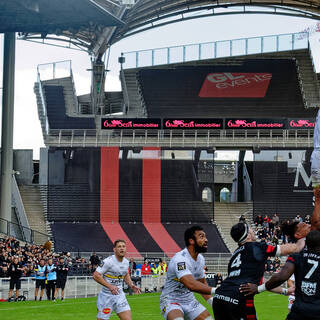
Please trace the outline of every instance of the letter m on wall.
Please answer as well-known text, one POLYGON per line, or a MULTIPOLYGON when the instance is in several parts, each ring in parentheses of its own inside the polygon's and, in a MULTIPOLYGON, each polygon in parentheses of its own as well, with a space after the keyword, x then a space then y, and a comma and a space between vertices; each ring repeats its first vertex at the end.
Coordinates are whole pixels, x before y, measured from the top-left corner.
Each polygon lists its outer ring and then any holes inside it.
POLYGON ((311 183, 311 174, 310 177, 309 177, 304 168, 301 162, 297 164, 296 176, 295 177, 294 187, 299 187, 299 176, 301 176, 304 183, 306 187, 309 187, 311 183))

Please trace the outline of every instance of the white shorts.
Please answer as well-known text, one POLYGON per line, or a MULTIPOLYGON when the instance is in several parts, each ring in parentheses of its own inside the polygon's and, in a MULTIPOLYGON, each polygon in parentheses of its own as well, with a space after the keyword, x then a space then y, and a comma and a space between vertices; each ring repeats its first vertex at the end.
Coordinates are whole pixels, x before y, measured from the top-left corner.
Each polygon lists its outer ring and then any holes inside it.
POLYGON ((312 153, 311 160, 311 171, 312 185, 315 186, 319 185, 320 183, 320 150, 318 149, 314 149, 312 153))
POLYGON ((97 318, 106 320, 109 319, 113 311, 117 314, 118 314, 125 311, 129 311, 130 307, 127 300, 125 295, 123 292, 117 295, 112 295, 101 292, 98 294, 97 301, 97 307, 98 311, 97 318))
POLYGON ((288 308, 290 311, 295 300, 295 296, 291 295, 289 295, 288 300, 288 308))
POLYGON ((182 303, 175 300, 174 298, 165 296, 164 297, 160 297, 160 307, 161 313, 164 319, 166 320, 169 312, 173 310, 180 310, 184 315, 185 319, 187 319, 192 320, 196 318, 203 312, 207 310, 207 309, 194 298, 192 300, 185 302, 182 303))

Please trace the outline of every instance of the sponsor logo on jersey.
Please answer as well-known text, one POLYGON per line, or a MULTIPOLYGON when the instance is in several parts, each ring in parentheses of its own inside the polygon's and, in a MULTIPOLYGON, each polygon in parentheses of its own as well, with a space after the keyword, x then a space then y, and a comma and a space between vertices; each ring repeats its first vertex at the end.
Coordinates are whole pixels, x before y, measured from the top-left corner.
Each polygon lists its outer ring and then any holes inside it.
POLYGON ((310 282, 302 281, 301 288, 302 292, 308 296, 312 296, 316 294, 316 290, 317 284, 316 282, 310 282))
POLYGON ((105 314, 110 314, 111 313, 111 309, 109 308, 105 308, 105 310, 104 308, 102 312, 105 314))
POLYGON ((233 73, 225 72, 223 73, 211 73, 207 75, 205 80, 199 93, 200 98, 261 98, 265 97, 268 88, 272 77, 272 73, 233 73))
POLYGON ((178 271, 186 270, 186 263, 184 262, 179 262, 178 261, 177 266, 178 271))

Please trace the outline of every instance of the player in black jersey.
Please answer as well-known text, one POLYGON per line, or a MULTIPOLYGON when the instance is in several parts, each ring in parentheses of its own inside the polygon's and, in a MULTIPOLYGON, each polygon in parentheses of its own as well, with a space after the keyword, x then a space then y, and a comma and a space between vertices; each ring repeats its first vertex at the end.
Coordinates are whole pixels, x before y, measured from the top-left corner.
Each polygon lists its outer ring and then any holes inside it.
POLYGON ((235 250, 228 265, 228 277, 223 281, 221 285, 216 291, 213 300, 213 308, 215 320, 256 320, 256 313, 254 305, 253 296, 244 296, 239 289, 241 284, 250 282, 258 285, 262 279, 265 268, 265 263, 268 256, 276 256, 287 255, 292 253, 301 251, 305 245, 305 241, 301 239, 295 244, 288 244, 275 246, 260 242, 256 242, 256 237, 254 232, 247 224, 239 223, 232 227, 231 232, 231 236, 240 246, 235 250))
POLYGON ((241 291, 245 294, 250 295, 277 287, 289 279, 294 272, 295 278, 295 301, 287 318, 287 320, 320 320, 320 236, 320 231, 314 230, 307 235, 306 242, 307 248, 302 252, 289 256, 286 263, 279 273, 274 274, 269 281, 259 287, 255 284, 251 284, 249 283, 241 287, 241 291))

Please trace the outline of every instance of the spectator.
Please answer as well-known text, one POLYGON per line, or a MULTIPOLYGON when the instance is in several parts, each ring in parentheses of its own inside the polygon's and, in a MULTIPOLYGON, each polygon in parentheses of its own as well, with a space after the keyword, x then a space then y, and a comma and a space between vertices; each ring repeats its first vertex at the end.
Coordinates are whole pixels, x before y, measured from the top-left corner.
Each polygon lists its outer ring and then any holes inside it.
POLYGON ((46 276, 45 272, 46 272, 45 260, 42 258, 41 257, 40 262, 35 270, 36 274, 36 282, 35 297, 35 301, 37 300, 38 296, 39 288, 41 288, 40 294, 40 298, 39 300, 41 301, 43 297, 43 292, 45 288, 45 282, 46 276))
POLYGON ((94 272, 96 268, 100 265, 100 260, 96 253, 97 252, 93 252, 92 256, 90 257, 91 271, 94 272))
POLYGON ((305 217, 305 221, 307 224, 311 224, 311 219, 310 215, 306 215, 305 217))
POLYGON ((160 260, 159 266, 158 267, 160 276, 161 275, 162 275, 166 273, 167 271, 167 265, 165 261, 164 260, 160 260))
POLYGON ((280 220, 277 214, 278 213, 274 213, 273 218, 272 216, 272 221, 275 227, 278 227, 279 225, 280 220))
POLYGON ((220 272, 218 272, 216 277, 217 281, 217 286, 218 288, 221 284, 223 280, 223 278, 220 272))
POLYGON ((246 223, 246 219, 244 215, 241 215, 239 219, 239 223, 240 222, 246 223))
POLYGON ((56 275, 56 268, 54 264, 53 265, 53 260, 50 258, 47 265, 46 270, 47 283, 46 285, 47 295, 47 299, 55 301, 55 288, 57 276, 56 275))
POLYGON ((131 276, 135 276, 136 272, 136 263, 135 263, 133 258, 130 258, 129 267, 130 272, 131 276))
POLYGON ((254 222, 256 226, 262 226, 263 222, 263 219, 261 215, 259 215, 255 217, 254 222))
POLYGON ((269 227, 269 223, 270 219, 269 219, 268 215, 265 215, 264 219, 263 217, 263 227, 267 229, 268 231, 269 227))
POLYGON ((59 289, 61 289, 61 301, 65 300, 64 299, 64 291, 67 279, 68 271, 69 271, 69 267, 65 262, 65 260, 63 256, 62 255, 59 259, 59 263, 57 264, 56 269, 57 278, 56 285, 55 298, 57 298, 59 289))
POLYGON ((159 272, 158 274, 158 269, 155 263, 152 263, 151 269, 152 275, 157 276, 158 276, 159 272))
POLYGON ((145 259, 144 263, 141 267, 141 275, 151 275, 151 269, 147 259, 145 259))
POLYGON ((294 220, 298 222, 302 222, 304 220, 302 218, 298 213, 294 220))
POLYGON ((23 269, 20 262, 19 261, 18 257, 14 257, 12 262, 9 266, 8 271, 8 275, 10 278, 10 284, 8 296, 8 301, 11 301, 12 296, 14 288, 16 288, 16 300, 18 299, 19 295, 19 291, 21 288, 21 279, 23 269))

